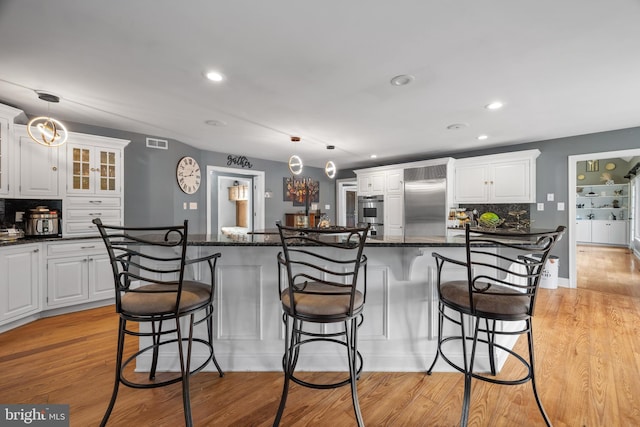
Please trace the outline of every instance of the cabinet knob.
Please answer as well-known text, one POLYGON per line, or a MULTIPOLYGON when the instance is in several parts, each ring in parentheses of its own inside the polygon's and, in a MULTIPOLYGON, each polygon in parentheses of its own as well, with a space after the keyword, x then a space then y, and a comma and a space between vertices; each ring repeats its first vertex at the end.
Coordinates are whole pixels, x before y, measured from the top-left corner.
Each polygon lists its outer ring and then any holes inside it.
POLYGON ((53 171, 57 171, 57 167, 55 166, 53 166, 52 169, 53 171))
POLYGON ((37 248, 32 251, 35 253, 39 252, 39 248, 38 250, 37 248))

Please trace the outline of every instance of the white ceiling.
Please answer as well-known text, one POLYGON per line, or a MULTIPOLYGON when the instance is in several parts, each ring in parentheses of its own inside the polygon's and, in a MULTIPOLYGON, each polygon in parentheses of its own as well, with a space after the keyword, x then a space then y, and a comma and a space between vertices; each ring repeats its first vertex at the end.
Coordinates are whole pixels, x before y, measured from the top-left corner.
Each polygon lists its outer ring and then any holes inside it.
POLYGON ((0 102, 14 105, 30 115, 47 113, 48 103, 37 98, 33 90, 46 90, 61 97, 61 102, 50 106, 51 115, 63 120, 137 132, 151 136, 175 139, 205 150, 283 161, 296 151, 309 164, 320 166, 330 157, 342 168, 441 155, 445 153, 640 126, 640 3, 636 0, 412 0, 325 0, 321 1, 287 0, 255 1, 169 0, 0 0, 0 102), (408 86, 396 87, 389 83, 392 76, 410 73, 416 80, 408 86), (217 84, 204 80, 203 72, 214 69, 223 73, 227 80, 217 84), (483 106, 498 98, 506 104, 501 111, 488 111, 483 106), (207 126, 206 120, 222 120, 227 126, 207 126), (447 130, 448 124, 467 124, 460 130, 447 130), (294 145, 289 136, 300 136, 302 141, 294 145), (490 135, 486 142, 475 139, 480 134, 490 135), (367 157, 374 152, 379 158, 373 162, 367 157), (329 153, 325 145, 337 146, 329 153))

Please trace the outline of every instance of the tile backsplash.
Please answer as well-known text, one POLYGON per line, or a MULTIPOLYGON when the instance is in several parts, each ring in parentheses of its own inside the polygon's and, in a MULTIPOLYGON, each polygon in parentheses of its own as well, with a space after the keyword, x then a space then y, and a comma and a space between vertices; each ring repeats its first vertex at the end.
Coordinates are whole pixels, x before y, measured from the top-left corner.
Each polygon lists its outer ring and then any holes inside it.
MULTIPOLYGON (((51 209, 57 210, 60 218, 62 214, 62 200, 56 199, 0 199, 0 228, 13 227, 16 223, 16 212, 22 212, 26 213, 29 209, 33 209, 38 206, 46 206, 51 209)), ((18 223, 19 228, 22 225, 18 223)))
POLYGON ((477 210, 480 215, 486 212, 492 212, 496 214, 507 222, 515 221, 516 217, 512 215, 508 212, 525 211, 527 212, 521 215, 519 220, 530 219, 531 205, 529 204, 462 204, 458 207, 468 210, 477 210))

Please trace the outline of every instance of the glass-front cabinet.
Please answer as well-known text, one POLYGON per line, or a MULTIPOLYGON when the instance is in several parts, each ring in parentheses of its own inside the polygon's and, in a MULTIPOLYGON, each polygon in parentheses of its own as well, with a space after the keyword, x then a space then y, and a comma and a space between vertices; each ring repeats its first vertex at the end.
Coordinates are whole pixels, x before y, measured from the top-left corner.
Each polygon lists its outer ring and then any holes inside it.
POLYGON ((116 195, 121 193, 120 173, 122 150, 119 148, 112 148, 70 143, 67 148, 68 155, 67 166, 67 175, 68 179, 67 186, 67 194, 87 194, 116 195))

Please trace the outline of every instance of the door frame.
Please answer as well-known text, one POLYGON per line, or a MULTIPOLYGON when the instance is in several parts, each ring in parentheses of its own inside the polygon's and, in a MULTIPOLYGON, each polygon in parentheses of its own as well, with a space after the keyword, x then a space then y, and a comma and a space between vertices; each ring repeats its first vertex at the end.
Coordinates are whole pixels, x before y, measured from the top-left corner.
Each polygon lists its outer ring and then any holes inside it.
POLYGON ((239 175, 244 175, 253 178, 253 186, 252 190, 253 196, 253 220, 254 230, 260 230, 264 229, 265 219, 265 204, 264 200, 265 188, 265 171, 244 170, 235 168, 213 166, 207 165, 206 169, 207 177, 206 198, 207 210, 206 215, 207 219, 207 234, 211 234, 211 218, 215 202, 216 214, 217 212, 217 199, 213 200, 211 193, 212 186, 217 186, 217 180, 213 180, 213 173, 227 173, 239 175))
MULTIPOLYGON (((347 179, 340 179, 336 180, 336 225, 346 225, 346 194, 347 190, 353 190, 357 192, 357 178, 349 178, 347 179)), ((356 222, 357 224, 357 217, 356 222)))
POLYGON ((622 150, 572 155, 568 156, 568 213, 569 217, 568 226, 569 250, 569 288, 577 288, 577 282, 576 255, 577 252, 576 233, 576 190, 577 183, 576 179, 577 167, 577 162, 586 160, 621 157, 632 157, 640 155, 640 149, 627 149, 622 150))

